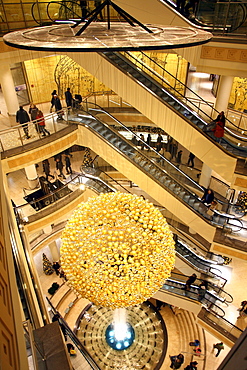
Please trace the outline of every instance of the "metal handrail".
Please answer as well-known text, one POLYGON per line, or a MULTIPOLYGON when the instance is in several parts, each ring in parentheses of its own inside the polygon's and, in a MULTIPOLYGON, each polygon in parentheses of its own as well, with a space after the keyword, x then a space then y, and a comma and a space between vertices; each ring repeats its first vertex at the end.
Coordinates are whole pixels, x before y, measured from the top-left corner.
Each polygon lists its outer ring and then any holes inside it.
MULTIPOLYGON (((220 112, 214 108, 205 100, 195 92, 188 87, 184 83, 174 76, 161 65, 154 60, 146 54, 143 52, 140 53, 143 55, 149 60, 156 65, 167 74, 184 87, 185 90, 189 90, 192 94, 196 96, 198 100, 202 101, 204 104, 209 106, 215 113, 219 114, 220 112)), ((168 85, 180 95, 187 100, 193 99, 186 97, 177 90, 166 81, 165 81, 163 77, 159 75, 159 73, 151 69, 150 67, 143 63, 144 62, 133 55, 133 53, 129 52, 124 52, 120 54, 127 55, 142 65, 150 71, 155 74, 156 78, 157 77, 168 85)), ((247 142, 247 137, 245 136, 239 136, 234 133, 226 127, 225 126, 225 130, 233 136, 239 139, 246 140, 247 142)), ((233 126, 238 130, 238 126, 226 118, 226 120, 229 124, 233 126)), ((208 114, 202 111, 203 114, 207 116, 211 121, 212 118, 208 114)), ((247 134, 247 130, 240 130, 242 131, 246 131, 247 134)), ((201 112, 201 109, 197 107, 197 110, 198 108, 201 112)))
POLYGON ((101 369, 81 342, 71 329, 67 323, 56 308, 54 307, 52 303, 48 297, 46 297, 46 299, 52 310, 53 314, 59 314, 59 319, 64 326, 66 330, 67 333, 76 346, 79 351, 80 352, 91 367, 92 369, 97 370, 101 370, 101 369))

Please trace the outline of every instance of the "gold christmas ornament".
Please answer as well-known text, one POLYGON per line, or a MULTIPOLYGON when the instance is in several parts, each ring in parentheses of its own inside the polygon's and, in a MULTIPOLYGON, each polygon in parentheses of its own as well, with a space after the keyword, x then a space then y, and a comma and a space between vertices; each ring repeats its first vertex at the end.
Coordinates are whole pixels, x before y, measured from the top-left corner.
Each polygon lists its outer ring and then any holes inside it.
POLYGON ((165 219, 159 211, 153 204, 136 195, 117 193, 104 194, 91 198, 86 202, 79 205, 68 222, 63 232, 61 254, 61 263, 69 284, 80 296, 88 299, 96 305, 108 307, 112 309, 131 306, 141 303, 152 296, 164 283, 174 266, 175 254, 173 236, 165 219))

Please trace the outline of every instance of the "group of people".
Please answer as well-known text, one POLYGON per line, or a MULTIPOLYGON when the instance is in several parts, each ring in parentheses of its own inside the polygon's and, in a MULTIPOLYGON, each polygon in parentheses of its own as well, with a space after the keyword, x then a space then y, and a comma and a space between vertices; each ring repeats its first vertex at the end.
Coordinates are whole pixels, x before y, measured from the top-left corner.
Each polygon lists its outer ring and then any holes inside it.
MULTIPOLYGON (((61 153, 57 155, 54 158, 56 166, 56 170, 59 172, 58 177, 62 177, 64 179, 66 178, 63 172, 64 164, 62 160, 62 155, 61 153)), ((55 176, 50 173, 50 164, 48 159, 44 159, 42 163, 43 165, 43 171, 45 174, 47 182, 48 181, 50 176, 53 180, 55 176)), ((71 165, 70 155, 68 154, 64 154, 64 155, 66 174, 69 175, 73 173, 71 165)))
MULTIPOLYGON (((173 369, 179 369, 182 365, 184 362, 184 355, 180 353, 180 354, 174 356, 170 356, 171 363, 170 368, 173 369)), ((188 370, 197 370, 198 361, 192 361, 183 369, 188 370)))
MULTIPOLYGON (((184 362, 184 356, 181 352, 180 354, 174 356, 170 356, 171 363, 170 366, 171 369, 179 369, 182 365, 184 362)), ((197 339, 192 342, 189 343, 189 345, 194 347, 194 351, 196 356, 201 356, 200 341, 197 339)), ((213 350, 217 348, 217 351, 215 357, 218 357, 220 353, 224 348, 224 346, 223 342, 220 342, 213 345, 213 350)), ((190 364, 185 367, 184 370, 197 370, 198 361, 191 361, 190 364)))
POLYGON ((30 104, 29 113, 22 107, 24 106, 20 106, 19 110, 16 113, 16 122, 20 124, 22 126, 26 139, 30 139, 31 137, 29 134, 29 125, 28 125, 30 121, 34 121, 35 127, 37 133, 42 135, 43 136, 50 135, 50 132, 46 129, 45 125, 45 121, 43 113, 35 104, 30 104), (31 120, 30 118, 31 115, 31 120))

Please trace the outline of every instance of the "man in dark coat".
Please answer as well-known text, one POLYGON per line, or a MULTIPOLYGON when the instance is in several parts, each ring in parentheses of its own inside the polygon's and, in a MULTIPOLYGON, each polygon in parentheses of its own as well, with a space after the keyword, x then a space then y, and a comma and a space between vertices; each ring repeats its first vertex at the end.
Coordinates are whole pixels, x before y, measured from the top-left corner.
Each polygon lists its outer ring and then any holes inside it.
POLYGON ((65 157, 65 163, 66 173, 67 175, 72 174, 71 162, 70 159, 69 155, 66 154, 65 157))
POLYGON ((67 91, 65 93, 65 98, 67 107, 72 107, 73 105, 73 99, 72 95, 70 91, 70 88, 67 88, 67 91))
POLYGON ((29 133, 28 124, 26 123, 30 122, 30 118, 27 112, 27 111, 24 110, 23 106, 20 106, 19 110, 16 113, 16 122, 21 124, 25 135, 28 140, 30 138, 29 133))
POLYGON ((57 113, 58 115, 58 120, 63 120, 62 114, 63 115, 61 102, 58 96, 56 95, 54 95, 54 101, 55 111, 59 113, 57 113))
POLYGON ((63 173, 63 168, 64 166, 62 161, 60 160, 58 159, 60 158, 56 158, 56 169, 59 170, 59 175, 57 176, 62 177, 63 177, 64 180, 66 178, 63 173))

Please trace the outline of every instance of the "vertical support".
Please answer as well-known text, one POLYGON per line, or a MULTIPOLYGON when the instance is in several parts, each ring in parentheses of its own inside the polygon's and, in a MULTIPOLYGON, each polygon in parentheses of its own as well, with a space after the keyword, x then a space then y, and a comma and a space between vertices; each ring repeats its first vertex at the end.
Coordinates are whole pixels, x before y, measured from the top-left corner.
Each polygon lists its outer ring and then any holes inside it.
POLYGON ((37 173, 36 168, 34 164, 33 164, 26 167, 25 166, 25 171, 27 178, 30 189, 35 189, 39 184, 38 176, 37 173))
MULTIPOLYGON (((219 112, 222 111, 226 112, 227 109, 233 82, 234 77, 232 76, 221 76, 220 79, 215 106, 215 109, 219 111, 219 112)), ((216 118, 216 114, 215 112, 215 117, 213 118, 216 118)))
POLYGON ((15 115, 17 110, 19 109, 19 104, 15 89, 14 83, 11 71, 9 65, 5 64, 1 64, 0 75, 0 81, 4 98, 6 105, 8 114, 11 115, 15 115))
POLYGON ((56 242, 57 241, 54 241, 50 243, 49 246, 50 251, 52 256, 53 261, 58 261, 60 258, 60 256, 56 242))
POLYGON ((207 188, 209 187, 212 171, 212 169, 204 163, 203 164, 202 169, 200 177, 199 184, 205 188, 207 188))

